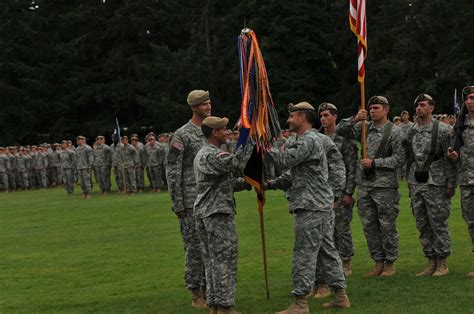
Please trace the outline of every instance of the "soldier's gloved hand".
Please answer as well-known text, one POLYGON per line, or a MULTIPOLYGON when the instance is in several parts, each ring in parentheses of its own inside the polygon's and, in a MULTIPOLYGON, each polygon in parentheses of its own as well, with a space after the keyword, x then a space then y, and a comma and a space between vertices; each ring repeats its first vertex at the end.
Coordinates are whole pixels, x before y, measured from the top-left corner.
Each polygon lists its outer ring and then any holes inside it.
POLYGON ((184 210, 182 211, 180 211, 175 213, 178 219, 182 219, 186 217, 186 211, 184 210))
POLYGON ((455 194, 455 189, 453 188, 447 188, 446 195, 448 198, 452 198, 455 194))

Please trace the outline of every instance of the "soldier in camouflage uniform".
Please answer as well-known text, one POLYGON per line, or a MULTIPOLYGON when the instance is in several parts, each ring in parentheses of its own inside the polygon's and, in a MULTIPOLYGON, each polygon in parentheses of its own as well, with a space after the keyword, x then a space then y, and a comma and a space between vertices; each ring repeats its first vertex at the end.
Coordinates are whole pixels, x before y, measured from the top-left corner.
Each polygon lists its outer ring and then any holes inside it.
POLYGON ((20 154, 17 159, 18 163, 19 186, 24 190, 29 188, 29 172, 31 161, 31 157, 27 151, 25 147, 21 147, 20 150, 20 154))
MULTIPOLYGON (((292 293, 295 297, 295 301, 287 310, 277 313, 309 313, 307 297, 313 290, 318 258, 326 266, 322 269, 324 279, 335 292, 336 296, 335 300, 322 306, 329 308, 346 308, 351 306, 345 291, 346 285, 342 267, 342 262, 333 241, 334 225, 334 212, 333 208, 334 195, 328 181, 328 164, 321 137, 312 127, 317 118, 313 107, 307 101, 289 106, 289 119, 290 129, 296 132, 296 139, 287 146, 283 152, 274 147, 268 154, 275 162, 279 166, 291 168, 277 179, 268 181, 266 185, 268 189, 285 189, 290 205, 290 212, 294 215, 295 241, 292 270, 294 287, 292 293)), ((339 181, 339 186, 343 186, 345 181, 345 172, 338 172, 333 179, 339 181)))
POLYGON ((132 147, 136 150, 137 158, 137 162, 135 166, 136 172, 136 183, 138 191, 139 192, 143 192, 144 188, 144 174, 146 162, 146 157, 144 149, 144 145, 140 142, 139 143, 138 137, 132 137, 132 147))
POLYGON ((8 169, 9 171, 10 165, 10 161, 7 155, 4 147, 0 147, 0 189, 7 193, 9 190, 8 169))
POLYGON ((205 289, 205 282, 204 267, 200 245, 200 240, 196 230, 193 208, 196 197, 196 185, 193 167, 193 162, 196 155, 200 148, 205 144, 206 140, 201 130, 202 120, 211 114, 211 102, 209 97, 209 93, 201 90, 194 90, 189 93, 187 101, 193 111, 193 115, 190 121, 176 131, 171 139, 170 145, 170 149, 167 162, 167 176, 168 188, 172 203, 172 209, 179 219, 180 229, 185 249, 185 287, 192 291, 192 307, 203 308, 207 307, 202 290, 205 289))
POLYGON ((155 136, 151 135, 148 138, 148 143, 144 147, 145 157, 148 174, 149 174, 152 191, 156 192, 160 192, 163 184, 162 179, 163 166, 163 162, 165 157, 165 151, 163 146, 158 144, 156 140, 155 136))
MULTIPOLYGON (((467 224, 472 243, 472 251, 474 254, 474 86, 466 86, 462 92, 464 103, 467 108, 467 112, 464 123, 464 129, 462 130, 463 146, 461 146, 459 153, 451 149, 448 153, 448 158, 457 162, 458 163, 457 182, 460 186, 461 192, 461 204, 463 217, 467 224)), ((468 274, 469 277, 474 278, 474 271, 468 274)))
POLYGON ((34 167, 38 184, 39 187, 43 189, 47 188, 48 184, 47 176, 48 162, 48 158, 46 152, 43 151, 43 148, 39 148, 35 155, 34 162, 34 167))
POLYGON ((228 119, 209 116, 203 120, 201 129, 208 142, 199 151, 194 160, 194 170, 196 178, 197 196, 194 205, 194 214, 196 222, 196 227, 201 241, 202 253, 205 267, 207 304, 211 309, 211 313, 235 313, 233 309, 236 302, 236 291, 238 242, 235 219, 236 210, 233 193, 246 188, 250 190, 250 186, 241 180, 233 179, 232 171, 236 168, 244 168, 246 160, 250 157, 254 146, 247 143, 245 150, 239 149, 235 155, 225 151, 220 148, 226 141, 228 134, 226 127, 228 119))
POLYGON ((94 162, 93 166, 97 177, 98 184, 102 194, 106 194, 110 192, 111 184, 111 178, 110 180, 112 163, 113 155, 112 148, 105 144, 105 137, 100 135, 96 137, 96 142, 94 146, 94 162))
MULTIPOLYGON (((343 270, 346 277, 350 276, 352 273, 350 262, 354 254, 354 248, 350 226, 352 219, 352 211, 354 203, 353 194, 355 190, 355 179, 357 164, 357 147, 354 141, 348 140, 341 136, 336 134, 337 107, 330 103, 322 103, 317 110, 321 121, 322 127, 320 131, 332 140, 335 144, 340 154, 332 154, 344 162, 345 170, 345 186, 342 187, 341 195, 331 186, 335 195, 336 200, 333 208, 335 212, 335 221, 334 240, 340 256, 343 262, 343 270)), ((315 298, 323 298, 330 295, 330 289, 322 280, 318 273, 318 283, 317 290, 314 295, 315 298)), ((338 164, 332 160, 330 156, 326 156, 329 164, 338 164)), ((333 177, 330 170, 329 177, 333 177)))
POLYGON ((127 136, 122 136, 121 141, 121 145, 117 145, 115 149, 115 158, 120 176, 123 181, 124 186, 124 191, 130 193, 128 194, 133 195, 137 192, 136 177, 136 165, 138 162, 138 158, 137 151, 129 144, 127 136))
POLYGON ((54 149, 51 160, 52 160, 53 182, 54 185, 59 185, 63 184, 62 178, 61 159, 60 155, 61 151, 61 147, 59 143, 54 143, 53 147, 54 149))
POLYGON ((38 151, 37 146, 33 145, 29 151, 28 152, 31 158, 30 160, 29 167, 29 189, 36 189, 38 186, 37 176, 36 169, 36 156, 38 151))
POLYGON ((92 188, 92 180, 91 182, 92 169, 94 162, 94 153, 91 147, 86 144, 86 140, 84 136, 78 136, 77 138, 76 159, 76 167, 84 197, 87 199, 91 198, 92 188))
POLYGON ((399 255, 399 236, 396 226, 396 220, 398 216, 400 195, 398 191, 398 183, 396 169, 403 165, 405 161, 405 151, 403 145, 403 136, 399 127, 395 126, 389 121, 387 116, 390 109, 388 101, 384 96, 375 96, 369 99, 368 104, 372 121, 364 122, 368 113, 364 110, 360 110, 355 118, 344 119, 337 125, 337 133, 349 139, 361 140, 361 132, 362 122, 366 123, 367 129, 366 145, 367 151, 367 158, 361 158, 356 171, 356 183, 358 187, 358 210, 371 256, 375 263, 374 269, 365 276, 393 276, 395 272, 394 263, 399 255))
POLYGON ((450 137, 448 127, 442 123, 432 120, 432 113, 435 107, 435 103, 432 97, 426 94, 420 94, 414 101, 418 120, 409 131, 407 141, 407 146, 410 157, 407 162, 408 174, 407 179, 410 191, 411 205, 417 228, 420 234, 419 238, 423 248, 424 254, 428 259, 428 266, 416 276, 442 276, 448 274, 447 259, 451 252, 450 235, 448 227, 448 220, 451 208, 450 199, 454 194, 456 174, 454 163, 447 158, 450 137))
POLYGON ((15 146, 9 148, 9 153, 6 155, 9 157, 9 161, 10 167, 8 173, 9 182, 9 186, 10 190, 14 191, 15 190, 19 187, 18 182, 18 158, 15 146))
POLYGON ((66 140, 63 140, 61 144, 62 148, 60 152, 61 167, 61 171, 63 178, 63 183, 66 190, 68 194, 68 196, 72 196, 74 191, 75 180, 76 158, 76 153, 74 149, 70 149, 66 140))

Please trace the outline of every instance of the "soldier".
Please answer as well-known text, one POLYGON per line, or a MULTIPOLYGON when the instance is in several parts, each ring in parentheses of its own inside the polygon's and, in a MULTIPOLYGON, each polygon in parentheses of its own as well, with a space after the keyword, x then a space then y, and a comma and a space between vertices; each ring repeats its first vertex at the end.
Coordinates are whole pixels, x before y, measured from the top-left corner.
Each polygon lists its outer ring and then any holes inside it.
POLYGON ((205 289, 205 282, 204 267, 200 245, 200 240, 196 230, 193 208, 196 197, 196 183, 193 168, 193 161, 199 149, 205 144, 206 140, 201 130, 202 120, 211 114, 211 102, 209 96, 209 92, 201 90, 193 90, 188 94, 187 101, 193 113, 191 120, 175 132, 170 141, 170 149, 167 162, 167 176, 168 188, 172 203, 172 210, 179 219, 180 229, 185 249, 185 284, 186 288, 192 291, 192 306, 198 308, 207 308, 202 290, 205 289))
POLYGON ((25 190, 29 188, 29 176, 30 170, 29 172, 31 161, 31 157, 25 147, 20 147, 20 154, 18 157, 18 167, 19 179, 19 183, 22 189, 25 190))
POLYGON ((366 122, 367 110, 360 110, 356 117, 341 120, 337 127, 337 133, 349 139, 355 139, 361 141, 361 131, 362 123, 366 123, 367 129, 366 141, 367 145, 367 157, 360 160, 356 173, 356 183, 358 187, 358 210, 371 256, 375 263, 374 269, 365 276, 392 276, 396 273, 394 264, 399 255, 399 236, 396 226, 396 220, 398 216, 400 195, 398 191, 398 183, 396 169, 402 166, 405 160, 405 151, 403 145, 403 135, 399 127, 395 126, 387 118, 390 108, 387 98, 380 96, 375 96, 369 99, 368 104, 372 121, 366 122))
POLYGON ((48 158, 45 152, 44 150, 43 152, 43 147, 40 147, 38 151, 36 152, 34 160, 35 165, 34 166, 35 172, 37 177, 38 186, 43 189, 46 189, 48 186, 47 172, 48 166, 48 158))
POLYGON ((52 155, 51 162, 52 160, 52 171, 53 185, 59 185, 63 184, 62 178, 61 159, 60 155, 61 151, 61 145, 58 143, 54 143, 53 146, 54 150, 51 155, 52 155))
MULTIPOLYGON (((338 150, 344 163, 346 182, 342 190, 342 194, 338 200, 334 204, 335 217, 334 240, 335 244, 343 263, 343 270, 346 277, 352 275, 351 264, 351 260, 354 255, 354 248, 350 226, 353 217, 352 212, 354 203, 353 194, 355 190, 355 179, 357 164, 357 147, 354 141, 348 140, 341 136, 336 134, 337 107, 330 103, 322 103, 318 108, 318 113, 321 121, 322 127, 320 131, 329 137, 335 143, 338 150)), ((323 282, 318 282, 317 290, 314 295, 315 298, 323 298, 330 295, 330 288, 323 282)), ((330 162, 330 156, 327 161, 335 165, 335 162, 330 162)), ((329 173, 330 178, 332 173, 329 173)))
POLYGON ((104 136, 100 135, 96 137, 96 142, 94 146, 94 164, 93 164, 100 190, 102 194, 106 194, 110 192, 111 184, 110 177, 111 173, 112 161, 113 157, 112 148, 105 144, 105 140, 104 136))
POLYGON ((162 180, 164 184, 167 184, 166 174, 167 162, 169 151, 170 145, 169 147, 170 137, 170 133, 165 133, 160 135, 158 143, 162 148, 164 151, 163 163, 162 167, 163 171, 161 172, 162 176, 162 180))
POLYGON ((63 176, 63 183, 66 190, 68 194, 68 196, 72 196, 74 191, 75 179, 75 174, 74 174, 76 167, 76 154, 75 150, 68 148, 68 143, 65 139, 61 143, 62 148, 60 152, 61 167, 61 171, 63 176))
POLYGON ((435 107, 435 103, 432 97, 426 94, 419 94, 414 103, 418 120, 409 131, 407 140, 409 156, 407 163, 408 174, 407 179, 410 191, 411 205, 417 228, 420 234, 419 238, 423 248, 424 254, 428 259, 428 266, 416 276, 442 276, 448 274, 447 258, 451 252, 450 235, 448 227, 448 220, 451 208, 450 199, 454 194, 456 174, 454 163, 447 158, 450 137, 448 127, 444 124, 432 118, 432 113, 435 107))
MULTIPOLYGON (((296 132, 296 139, 281 152, 274 146, 268 155, 274 160, 276 164, 290 169, 281 176, 266 183, 266 189, 282 189, 287 191, 287 195, 290 205, 290 212, 294 215, 295 235, 295 243, 292 270, 294 287, 292 294, 296 297, 294 302, 287 310, 277 313, 309 313, 309 306, 306 298, 313 290, 315 279, 317 260, 320 259, 325 266, 322 270, 324 278, 331 288, 335 290, 336 298, 332 302, 324 304, 324 308, 347 308, 351 306, 345 291, 346 283, 343 272, 341 260, 333 242, 334 222, 334 213, 333 208, 334 196, 328 181, 328 165, 324 148, 320 137, 312 128, 317 118, 314 108, 307 101, 289 106, 289 119, 290 129, 296 132)), ((336 181, 345 182, 344 173, 338 173, 336 181)))
POLYGON ((91 181, 92 169, 94 162, 94 153, 91 147, 86 144, 86 138, 83 136, 78 136, 77 138, 76 159, 76 167, 84 197, 86 199, 91 199, 92 188, 91 181))
POLYGON ((10 161, 7 155, 6 154, 5 149, 4 147, 0 147, 0 188, 6 193, 8 193, 9 189, 8 170, 9 172, 10 166, 10 161))
POLYGON ((16 150, 18 149, 15 146, 9 147, 8 155, 10 167, 8 173, 9 183, 9 187, 11 191, 14 191, 19 187, 18 182, 18 156, 16 150))
POLYGON ((130 193, 128 194, 133 195, 137 192, 136 177, 136 171, 135 167, 138 162, 138 156, 136 151, 133 146, 129 144, 127 136, 122 136, 121 141, 121 145, 117 145, 115 152, 115 159, 117 163, 118 170, 121 174, 120 176, 123 181, 123 185, 124 191, 130 193))
POLYGON ((144 170, 146 163, 146 156, 144 150, 144 145, 140 142, 138 141, 138 137, 132 137, 132 147, 136 150, 137 160, 135 167, 136 173, 136 183, 138 191, 139 192, 143 192, 144 188, 144 170))
POLYGON ((394 116, 392 120, 393 124, 399 126, 401 123, 401 117, 399 116, 394 116))
POLYGON ((163 165, 163 161, 165 156, 165 152, 163 146, 156 143, 155 136, 151 135, 148 138, 148 143, 144 146, 144 150, 146 159, 146 164, 150 178, 150 182, 153 192, 160 192, 163 184, 162 179, 163 165))
POLYGON ((246 162, 252 153, 253 145, 247 144, 244 150, 240 149, 235 155, 224 151, 220 147, 227 141, 228 133, 226 126, 229 119, 209 116, 202 121, 201 129, 208 142, 199 151, 194 160, 194 170, 196 178, 197 196, 194 205, 194 214, 196 221, 196 225, 201 243, 206 276, 206 288, 207 304, 211 309, 211 313, 236 313, 233 309, 236 302, 236 288, 238 243, 235 219, 236 210, 233 192, 252 188, 242 180, 233 180, 232 171, 236 168, 244 168, 246 162))
POLYGON ((38 186, 38 182, 37 178, 38 178, 36 170, 36 157, 38 150, 37 146, 33 145, 32 147, 31 145, 31 150, 29 151, 28 152, 31 158, 28 167, 29 165, 29 189, 36 189, 38 186))
MULTIPOLYGON (((448 151, 448 158, 457 162, 458 166, 457 177, 457 182, 460 186, 461 194, 461 204, 463 217, 467 224, 472 243, 472 251, 474 254, 474 86, 466 86, 462 92, 464 103, 467 108, 467 115, 465 116, 464 125, 462 132, 463 146, 461 146, 459 153, 451 149, 448 151)), ((474 271, 467 274, 469 277, 474 278, 474 271)))

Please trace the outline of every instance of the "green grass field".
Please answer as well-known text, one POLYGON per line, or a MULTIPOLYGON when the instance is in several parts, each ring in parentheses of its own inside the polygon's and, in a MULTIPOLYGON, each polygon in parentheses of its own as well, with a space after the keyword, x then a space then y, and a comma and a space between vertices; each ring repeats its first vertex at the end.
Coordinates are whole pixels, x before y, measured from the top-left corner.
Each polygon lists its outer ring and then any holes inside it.
MULTIPOLYGON (((69 199, 61 188, 0 194, 0 312, 66 312, 71 313, 94 312, 207 313, 207 310, 195 310, 190 307, 190 294, 183 286, 183 273, 184 253, 176 217, 171 213, 168 193, 147 193, 131 196, 113 194, 105 196, 94 194, 91 200, 83 200, 77 186, 75 196, 69 199)), ((467 272, 474 271, 474 259, 466 226, 461 216, 458 190, 454 199, 450 223, 453 253, 449 261, 450 275, 439 278, 418 278, 413 275, 424 268, 425 263, 408 200, 406 184, 401 184, 402 198, 398 223, 400 234, 400 258, 397 264, 397 275, 391 278, 363 278, 363 274, 371 269, 373 264, 369 257, 359 218, 356 214, 352 224, 356 253, 353 262, 353 276, 348 279, 348 292, 353 307, 346 313, 474 313, 474 280, 467 278, 467 272)), ((281 192, 269 192, 265 213, 270 286, 271 298, 267 301, 264 287, 258 218, 254 192, 236 193, 238 211, 239 255, 237 310, 243 313, 271 313, 286 308, 292 300, 291 260, 294 235, 291 216, 287 211, 287 203, 281 192)), ((310 305, 312 312, 322 311, 321 304, 327 301, 311 300, 310 305)))

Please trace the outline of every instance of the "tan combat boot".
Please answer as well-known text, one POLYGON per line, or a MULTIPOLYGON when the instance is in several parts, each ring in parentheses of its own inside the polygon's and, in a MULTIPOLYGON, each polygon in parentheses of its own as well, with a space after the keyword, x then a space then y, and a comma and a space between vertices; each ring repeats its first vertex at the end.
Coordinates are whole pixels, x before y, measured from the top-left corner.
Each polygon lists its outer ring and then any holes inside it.
POLYGON ((429 258, 427 267, 421 272, 416 274, 416 276, 431 276, 436 271, 437 265, 437 259, 435 258, 429 258))
POLYGON ((474 278, 474 272, 469 272, 468 275, 468 277, 473 278, 474 278))
POLYGON ((230 308, 218 308, 216 313, 219 314, 237 314, 237 313, 234 309, 230 308))
POLYGON ((213 306, 210 308, 210 314, 217 314, 218 310, 217 307, 213 306))
POLYGON ((370 277, 381 276, 379 275, 383 272, 384 266, 384 262, 382 261, 376 261, 373 270, 370 272, 365 274, 364 277, 370 277))
POLYGON ((389 277, 393 276, 396 272, 393 262, 390 262, 386 261, 384 265, 384 267, 383 272, 379 275, 382 277, 389 277))
POLYGON ((440 257, 438 260, 436 271, 431 275, 434 276, 444 276, 450 273, 447 265, 447 257, 440 257))
POLYGON ((351 261, 350 260, 346 260, 344 261, 343 262, 343 270, 345 277, 348 277, 352 275, 351 265, 351 261))
POLYGON ((320 284, 314 294, 314 298, 318 299, 323 298, 329 297, 331 295, 331 291, 328 285, 326 284, 320 284))
POLYGON ((201 289, 197 288, 199 289, 194 289, 192 292, 192 307, 197 308, 204 309, 202 308, 207 308, 207 304, 202 295, 201 289))
POLYGON ((306 296, 295 296, 295 300, 293 304, 291 304, 286 310, 279 312, 274 313, 276 314, 310 314, 308 302, 306 296))
POLYGON ((323 307, 328 309, 333 308, 349 308, 351 307, 350 302, 346 293, 345 289, 336 289, 335 294, 335 298, 332 302, 323 304, 323 307))

